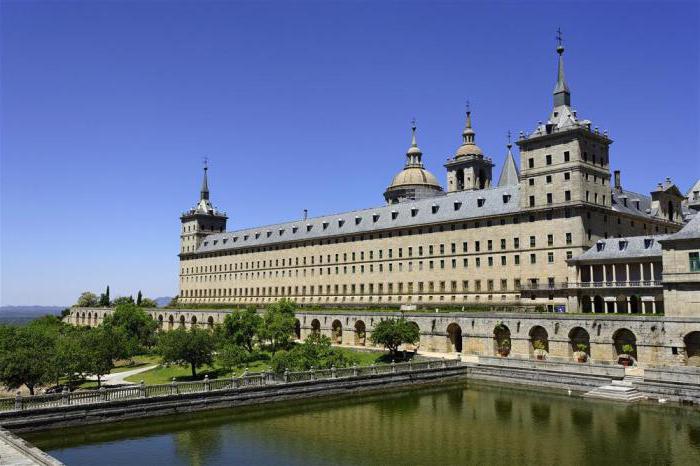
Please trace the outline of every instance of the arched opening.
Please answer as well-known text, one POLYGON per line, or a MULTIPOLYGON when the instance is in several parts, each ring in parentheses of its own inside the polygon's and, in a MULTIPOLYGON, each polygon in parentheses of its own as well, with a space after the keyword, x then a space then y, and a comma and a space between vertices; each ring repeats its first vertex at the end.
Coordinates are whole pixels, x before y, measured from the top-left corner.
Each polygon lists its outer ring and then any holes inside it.
POLYGON ((447 352, 455 352, 462 353, 462 331, 460 326, 456 323, 450 323, 447 328, 447 352))
POLYGON ((168 318, 168 328, 169 330, 173 329, 174 325, 174 318, 171 314, 168 318))
POLYGON ((486 186, 486 176, 484 171, 483 170, 479 170, 479 187, 480 189, 484 189, 486 186))
POLYGON ((625 296, 624 295, 620 295, 616 297, 617 311, 619 313, 626 313, 627 311, 627 301, 625 296))
POLYGON ((313 319, 311 323, 311 331, 312 335, 320 335, 320 323, 318 319, 313 319))
POLYGON ((163 328, 163 316, 161 313, 158 317, 158 329, 162 330, 163 328))
POLYGON ((342 325, 340 321, 338 320, 334 320, 332 324, 332 339, 333 343, 338 344, 342 344, 342 325))
POLYGON ((590 313, 592 309, 592 305, 590 297, 586 295, 582 296, 581 301, 582 312, 586 313, 590 313))
POLYGON ((576 355, 576 359, 583 363, 590 355, 590 337, 588 332, 581 327, 574 327, 569 333, 569 337, 571 353, 572 355, 576 355))
POLYGON ((91 326, 92 316, 91 312, 90 314, 89 312, 87 315, 87 326, 91 326))
POLYGON ((689 332, 684 338, 684 341, 686 353, 686 365, 691 366, 700 367, 700 331, 689 332))
POLYGON ((541 326, 535 326, 530 329, 529 335, 530 349, 531 356, 532 354, 538 359, 544 359, 549 350, 548 343, 548 334, 546 330, 541 326))
POLYGON ((294 330, 294 337, 296 340, 300 340, 301 338, 301 324, 299 320, 297 319, 295 319, 294 330))
POLYGON ((185 328, 186 320, 184 315, 183 314, 180 318, 180 327, 185 328))
POLYGON ((209 329, 213 329, 214 325, 214 318, 211 316, 209 316, 207 320, 207 325, 209 329))
POLYGON ((197 320, 196 316, 192 316, 191 319, 191 328, 193 328, 197 327, 197 320))
POLYGON ((605 304, 603 299, 602 296, 598 295, 594 297, 593 304, 594 309, 593 312, 596 313, 602 313, 605 311, 604 306, 605 304))
POLYGON ((366 325, 362 320, 358 320, 355 324, 355 328, 354 343, 357 346, 365 346, 366 342, 366 325))
POLYGON ((495 353, 503 357, 507 357, 509 355, 511 348, 511 333, 508 327, 501 323, 496 325, 494 329, 494 339, 495 353))
POLYGON ((631 365, 636 361, 637 357, 636 336, 630 330, 623 328, 617 330, 613 335, 613 339, 614 353, 616 358, 616 362, 625 365, 631 365))
POLYGON ((634 314, 639 313, 640 311, 640 301, 638 296, 634 295, 631 295, 629 299, 629 311, 634 314))

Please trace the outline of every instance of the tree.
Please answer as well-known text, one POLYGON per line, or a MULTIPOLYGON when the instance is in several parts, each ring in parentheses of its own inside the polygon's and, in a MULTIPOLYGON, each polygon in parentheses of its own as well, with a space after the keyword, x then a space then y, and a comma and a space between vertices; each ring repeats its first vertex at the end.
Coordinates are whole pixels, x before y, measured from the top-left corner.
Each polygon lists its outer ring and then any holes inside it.
POLYGON ((418 327, 404 318, 397 319, 385 319, 376 324, 370 337, 373 344, 380 344, 387 348, 392 355, 395 355, 399 346, 405 343, 413 344, 419 341, 420 335, 418 327))
POLYGON ((136 305, 140 307, 142 302, 142 298, 143 298, 141 290, 139 290, 137 294, 136 305))
POLYGON ((94 293, 86 291, 81 294, 76 304, 77 307, 94 307, 98 306, 99 302, 97 297, 94 293))
POLYGON ((97 376, 98 387, 101 387, 101 377, 106 374, 109 374, 114 367, 114 361, 121 358, 128 356, 128 350, 127 339, 124 333, 123 329, 109 326, 101 326, 94 328, 89 328, 80 335, 82 347, 86 353, 86 358, 82 361, 86 366, 79 371, 97 376))
POLYGON ((188 331, 183 328, 161 333, 158 340, 157 351, 161 356, 164 363, 171 363, 181 365, 190 365, 192 373, 192 378, 196 377, 196 369, 204 365, 211 365, 213 361, 214 340, 212 335, 209 331, 194 327, 188 331))
POLYGON ((103 323, 104 327, 111 327, 118 328, 122 330, 127 341, 127 357, 133 356, 144 349, 151 347, 155 342, 155 332, 157 328, 157 324, 152 317, 140 308, 131 303, 127 303, 118 305, 113 313, 105 317, 103 323))
POLYGON ((108 285, 104 294, 103 292, 100 296, 99 305, 102 307, 109 307, 110 305, 110 289, 108 285))
POLYGON ((124 296, 115 298, 112 304, 115 308, 121 305, 128 304, 135 305, 134 300, 132 296, 124 296))
POLYGON ((55 341, 46 327, 38 325, 36 326, 16 327, 0 326, 0 381, 10 389, 16 389, 23 385, 27 386, 31 394, 35 395, 35 386, 51 381, 52 376, 50 364, 51 364, 55 341))
POLYGON ((141 303, 140 307, 146 309, 150 309, 158 307, 157 303, 153 300, 149 298, 145 297, 141 298, 141 303))
POLYGON ((229 343, 243 347, 249 352, 253 352, 255 339, 263 323, 263 320, 254 308, 249 308, 242 311, 236 311, 226 316, 222 325, 217 328, 218 337, 224 343, 229 343))
POLYGON ((338 367, 347 367, 357 362, 357 358, 350 355, 337 348, 332 347, 330 338, 324 335, 312 334, 301 344, 295 345, 290 351, 281 351, 275 354, 272 358, 271 364, 274 371, 278 373, 284 372, 287 369, 293 371, 303 371, 308 370, 312 367, 319 369, 327 369, 333 366, 338 367))
POLYGON ((228 371, 241 366, 251 359, 251 354, 244 347, 228 342, 220 346, 217 352, 216 359, 221 366, 228 371))
POLYGON ((273 354, 280 348, 288 347, 291 341, 291 337, 294 331, 295 325, 294 310, 296 306, 292 301, 283 299, 268 306, 263 317, 259 332, 260 339, 269 342, 270 348, 273 354))

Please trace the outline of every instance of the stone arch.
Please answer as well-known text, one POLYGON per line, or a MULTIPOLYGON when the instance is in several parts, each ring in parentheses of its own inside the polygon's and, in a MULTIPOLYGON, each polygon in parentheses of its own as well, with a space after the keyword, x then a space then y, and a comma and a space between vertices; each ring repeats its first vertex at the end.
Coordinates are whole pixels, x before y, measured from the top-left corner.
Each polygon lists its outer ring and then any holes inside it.
POLYGON ((357 320, 354 327, 355 328, 354 343, 357 346, 365 346, 366 342, 366 324, 361 320, 357 320))
POLYGON ((185 328, 186 324, 186 320, 184 315, 181 315, 180 318, 180 327, 185 328))
POLYGON ((575 352, 584 352, 588 356, 590 356, 590 336, 588 332, 581 327, 575 327, 570 330, 568 335, 570 344, 570 350, 572 357, 575 352), (585 348, 581 347, 578 345, 585 345, 585 348))
POLYGON ((197 327, 197 317, 194 315, 193 315, 190 320, 191 324, 191 328, 193 328, 197 327))
POLYGON ((585 295, 581 297, 581 302, 582 312, 586 313, 590 313, 592 310, 592 303, 590 297, 591 296, 585 295))
POLYGON ((92 320, 92 313, 88 312, 87 317, 87 326, 91 326, 92 320))
POLYGON ((684 340, 686 355, 686 365, 691 366, 700 367, 700 331, 689 332, 684 338, 684 340))
POLYGON ((449 324, 446 330, 447 342, 447 352, 453 352, 462 353, 462 332, 461 327, 456 323, 454 322, 449 324))
POLYGON ((213 316, 209 316, 207 319, 207 325, 209 329, 213 329, 214 325, 214 320, 213 316))
POLYGON ((603 297, 599 295, 596 295, 593 300, 593 312, 596 313, 601 313, 605 312, 605 303, 603 297))
POLYGON ((636 362, 637 354, 636 337, 633 332, 625 328, 620 328, 613 335, 613 346, 615 357, 617 362, 620 362, 620 356, 625 355, 630 355, 636 362))
POLYGON ((301 322, 298 320, 300 319, 295 319, 294 330, 294 336, 296 340, 300 340, 301 338, 301 322))
POLYGON ((168 329, 171 330, 173 329, 174 325, 174 316, 172 315, 171 314, 168 318, 168 329))
POLYGON ((628 307, 629 312, 635 314, 640 312, 640 301, 639 297, 635 295, 631 295, 629 298, 629 309, 628 307))
POLYGON ((529 334, 529 340, 530 354, 533 355, 535 354, 535 350, 543 350, 549 353, 548 338, 548 333, 544 327, 540 326, 535 326, 530 329, 529 334))
POLYGON ((332 342, 336 344, 342 344, 342 335, 343 331, 341 322, 337 319, 332 322, 332 342))
POLYGON ((162 330, 163 328, 163 316, 164 315, 160 314, 158 316, 158 328, 162 330))
POLYGON ((311 334, 316 335, 320 335, 320 321, 317 319, 313 319, 311 322, 311 334))
POLYGON ((511 333, 508 327, 501 323, 494 327, 494 350, 496 354, 506 357, 510 354, 511 346, 511 333))

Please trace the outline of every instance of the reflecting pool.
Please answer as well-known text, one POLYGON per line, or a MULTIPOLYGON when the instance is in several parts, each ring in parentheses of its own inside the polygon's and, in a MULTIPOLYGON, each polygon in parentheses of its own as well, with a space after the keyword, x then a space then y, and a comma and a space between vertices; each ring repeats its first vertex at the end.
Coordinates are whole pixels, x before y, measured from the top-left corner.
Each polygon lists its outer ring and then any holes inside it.
POLYGON ((241 409, 231 409, 45 432, 24 435, 29 441, 69 465, 262 465, 336 465, 397 464, 407 465, 490 464, 646 464, 700 464, 700 410, 648 404, 630 406, 551 393, 534 392, 480 384, 463 383, 387 393, 241 409))

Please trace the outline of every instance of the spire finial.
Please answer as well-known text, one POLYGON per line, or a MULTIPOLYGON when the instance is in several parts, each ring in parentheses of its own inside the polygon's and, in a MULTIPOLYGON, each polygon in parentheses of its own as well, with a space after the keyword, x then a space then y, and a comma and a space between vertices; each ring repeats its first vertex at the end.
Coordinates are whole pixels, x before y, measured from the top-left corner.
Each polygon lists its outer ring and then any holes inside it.
POLYGON ((558 45, 556 50, 559 56, 558 61, 558 67, 557 80, 554 91, 554 107, 558 107, 563 105, 570 106, 570 92, 565 80, 563 60, 563 54, 564 50, 562 33, 560 28, 558 28, 556 38, 558 45))
POLYGON ((466 102, 466 113, 467 117, 466 122, 466 128, 470 128, 471 130, 471 109, 470 102, 468 99, 466 102))
POLYGON ((414 116, 411 121, 412 137, 411 146, 413 147, 417 147, 416 136, 416 128, 417 130, 416 124, 416 120, 414 116))
POLYGON ((557 47, 557 51, 560 55, 562 54, 564 50, 563 43, 563 38, 562 33, 560 28, 558 28, 556 32, 557 32, 556 38, 558 46, 557 47))
POLYGON ((205 155, 203 158, 203 171, 204 171, 201 191, 200 192, 200 200, 209 200, 209 193, 207 176, 208 166, 208 159, 205 155))
POLYGON ((508 130, 507 133, 507 148, 510 150, 512 147, 512 135, 510 130, 508 130))

